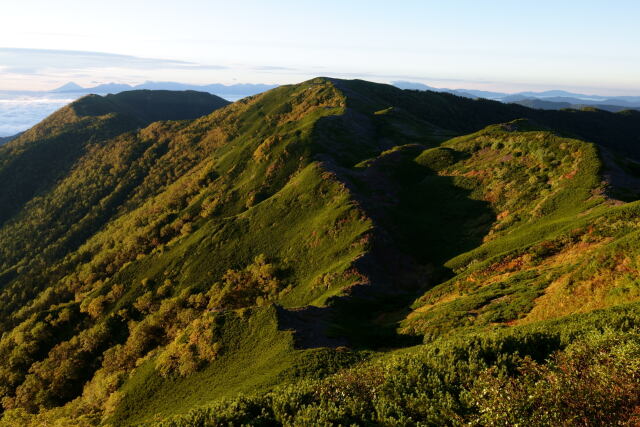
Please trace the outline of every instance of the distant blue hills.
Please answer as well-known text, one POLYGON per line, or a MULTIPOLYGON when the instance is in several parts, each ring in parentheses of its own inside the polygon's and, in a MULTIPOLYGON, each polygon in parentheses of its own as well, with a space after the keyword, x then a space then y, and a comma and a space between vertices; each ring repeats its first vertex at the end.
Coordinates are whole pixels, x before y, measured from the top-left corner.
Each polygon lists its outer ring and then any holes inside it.
POLYGON ((640 109, 640 96, 606 96, 575 93, 562 90, 553 90, 537 92, 528 91, 515 93, 507 93, 486 91, 470 89, 459 89, 437 88, 416 82, 404 81, 393 81, 393 85, 401 89, 418 90, 425 90, 449 93, 468 98, 483 98, 495 100, 507 103, 514 103, 533 108, 544 109, 558 109, 571 108, 580 109, 590 107, 615 112, 627 109, 640 109))
POLYGON ((49 92, 59 94, 76 94, 81 93, 106 94, 110 93, 113 94, 125 91, 146 89, 151 90, 192 90, 211 93, 218 95, 249 96, 269 90, 279 85, 257 84, 235 84, 229 85, 219 84, 197 85, 187 84, 175 82, 147 82, 136 85, 132 85, 117 83, 108 83, 90 87, 83 87, 73 82, 70 82, 49 92))
MULTIPOLYGON (((394 81, 390 84, 402 89, 433 91, 449 93, 473 99, 484 98, 509 103, 515 103, 534 108, 549 109, 578 108, 592 107, 610 111, 618 111, 626 109, 640 109, 640 96, 607 96, 577 93, 561 90, 552 90, 536 92, 528 91, 513 93, 508 93, 470 89, 460 89, 438 88, 417 82, 405 81, 394 81)), ((88 87, 83 87, 73 82, 68 83, 51 91, 38 92, 14 91, 25 94, 49 94, 55 97, 69 96, 74 97, 85 94, 114 94, 125 91, 145 89, 152 90, 192 90, 211 93, 224 97, 229 97, 233 100, 267 91, 278 86, 274 84, 251 84, 245 83, 228 85, 220 84, 197 85, 174 82, 157 82, 149 81, 141 84, 133 85, 118 83, 109 83, 88 87)), ((1 91, 6 93, 10 91, 1 91)))

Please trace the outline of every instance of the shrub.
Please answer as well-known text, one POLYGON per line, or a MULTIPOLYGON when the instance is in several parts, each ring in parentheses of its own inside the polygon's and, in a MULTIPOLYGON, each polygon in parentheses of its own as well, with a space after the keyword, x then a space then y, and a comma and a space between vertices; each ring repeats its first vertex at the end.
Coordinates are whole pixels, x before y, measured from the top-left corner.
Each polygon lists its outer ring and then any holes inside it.
POLYGON ((519 367, 519 375, 514 377, 504 375, 495 367, 489 369, 480 376, 470 393, 471 399, 479 414, 471 422, 476 425, 587 425, 591 426, 638 425, 640 417, 636 410, 640 405, 640 337, 637 333, 619 334, 606 332, 589 334, 586 338, 571 345, 565 351, 555 354, 548 364, 540 364, 527 357, 523 359, 519 367))
POLYGON ((222 278, 222 284, 213 287, 210 292, 211 298, 209 305, 212 308, 240 308, 255 305, 260 301, 264 303, 272 298, 277 296, 282 285, 276 276, 277 269, 273 264, 267 263, 265 255, 260 255, 255 258, 254 262, 243 270, 228 270, 222 278))

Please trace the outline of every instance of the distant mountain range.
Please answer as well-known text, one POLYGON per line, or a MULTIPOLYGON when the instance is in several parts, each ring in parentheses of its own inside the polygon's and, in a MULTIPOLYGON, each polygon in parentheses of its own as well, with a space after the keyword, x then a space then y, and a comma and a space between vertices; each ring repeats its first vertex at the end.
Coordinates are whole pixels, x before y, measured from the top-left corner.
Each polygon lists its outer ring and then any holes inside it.
POLYGON ((391 83, 397 87, 403 89, 443 92, 474 99, 482 98, 523 105, 531 108, 557 110, 568 108, 574 109, 595 108, 613 112, 621 111, 627 109, 640 109, 640 96, 606 96, 575 93, 562 90, 553 90, 538 92, 529 91, 510 94, 508 93, 486 91, 470 89, 453 89, 432 87, 418 82, 400 81, 395 81, 391 83))
POLYGON ((537 98, 528 98, 517 101, 512 101, 510 102, 531 108, 550 110, 573 109, 578 110, 594 108, 601 110, 612 112, 617 112, 632 109, 639 109, 640 107, 632 107, 620 105, 596 104, 586 102, 578 103, 558 101, 553 101, 537 98))
POLYGON ((175 82, 153 82, 149 81, 144 83, 136 85, 132 85, 117 83, 108 83, 90 87, 83 87, 73 82, 70 82, 49 92, 59 94, 76 94, 80 93, 85 94, 93 93, 98 94, 114 94, 125 91, 146 89, 147 90, 171 90, 175 91, 184 90, 193 90, 203 92, 207 92, 218 95, 248 96, 260 93, 277 87, 279 85, 255 84, 237 84, 229 85, 219 84, 197 85, 187 84, 175 82))
POLYGON ((0 137, 0 146, 19 136, 20 135, 12 135, 14 136, 0 137))
POLYGON ((46 91, 12 90, 0 90, 0 98, 12 99, 31 98, 64 99, 76 99, 87 94, 96 94, 100 95, 115 94, 126 91, 137 90, 162 90, 181 91, 190 90, 209 93, 223 97, 231 101, 234 101, 247 96, 258 94, 277 87, 279 85, 241 83, 229 85, 219 84, 195 85, 176 82, 158 82, 149 81, 136 85, 132 85, 120 83, 107 83, 89 87, 83 87, 73 82, 69 82, 55 89, 46 91))

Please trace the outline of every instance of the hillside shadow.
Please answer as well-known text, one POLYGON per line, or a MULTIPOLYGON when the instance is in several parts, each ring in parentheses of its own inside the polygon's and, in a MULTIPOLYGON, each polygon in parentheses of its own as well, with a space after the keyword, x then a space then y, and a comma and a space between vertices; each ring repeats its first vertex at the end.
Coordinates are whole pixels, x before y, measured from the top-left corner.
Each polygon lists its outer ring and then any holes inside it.
MULTIPOLYGON (((410 313, 412 303, 429 288, 453 276, 453 272, 444 266, 446 260, 480 246, 496 218, 490 203, 472 197, 473 189, 477 182, 472 179, 438 175, 436 171, 414 161, 424 146, 407 146, 369 162, 366 166, 347 172, 343 170, 339 173, 360 205, 377 225, 371 251, 368 255, 356 261, 355 266, 369 278, 371 283, 350 289, 349 295, 332 298, 327 308, 318 310, 327 311, 327 333, 337 342, 347 340, 350 346, 361 349, 379 349, 404 347, 421 343, 422 337, 398 334, 399 323, 410 313)), ((465 154, 456 152, 454 162, 462 160, 465 154)), ((306 342, 301 335, 300 343, 306 342)))
MULTIPOLYGON (((392 232, 401 251, 411 256, 420 264, 429 264, 439 269, 444 269, 443 263, 455 256, 468 251, 480 245, 496 219, 496 215, 489 202, 472 198, 472 191, 478 183, 474 178, 441 176, 429 168, 413 162, 400 166, 394 175, 398 188, 399 203, 391 209, 385 225, 392 232)), ((457 161, 461 160, 462 153, 457 153, 457 161)))
MULTIPOLYGON (((414 345, 421 341, 420 337, 402 335, 398 333, 399 322, 409 314, 411 304, 429 288, 453 276, 453 272, 444 265, 447 260, 481 245, 496 218, 490 203, 472 197, 473 190, 479 183, 474 179, 438 175, 436 171, 415 161, 422 147, 410 146, 379 160, 354 174, 353 189, 361 204, 378 225, 380 237, 374 245, 372 256, 375 261, 368 269, 374 285, 355 289, 351 296, 336 299, 331 303, 333 310, 332 335, 345 336, 354 347, 373 349, 414 345)), ((466 155, 460 152, 453 152, 453 162, 462 161, 466 155)))

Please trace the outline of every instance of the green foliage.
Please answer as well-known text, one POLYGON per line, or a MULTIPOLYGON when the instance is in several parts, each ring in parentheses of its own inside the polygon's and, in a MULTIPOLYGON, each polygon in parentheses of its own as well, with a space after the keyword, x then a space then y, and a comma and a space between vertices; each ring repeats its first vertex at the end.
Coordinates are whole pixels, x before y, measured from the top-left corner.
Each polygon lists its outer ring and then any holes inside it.
POLYGON ((264 255, 258 255, 253 263, 241 271, 229 270, 223 275, 221 285, 215 286, 209 291, 213 296, 209 303, 210 308, 239 308, 257 305, 262 305, 268 301, 276 297, 281 289, 281 285, 276 276, 276 270, 274 266, 266 262, 264 255))
POLYGON ((610 310, 522 328, 516 328, 489 334, 474 334, 444 338, 430 344, 390 353, 318 381, 302 381, 293 386, 282 386, 271 392, 220 400, 213 405, 153 425, 172 426, 223 425, 227 423, 258 422, 273 425, 346 425, 357 424, 412 425, 508 425, 523 422, 539 425, 608 425, 634 422, 638 396, 638 354, 640 340, 636 332, 640 322, 638 305, 622 309, 610 310))
POLYGON ((425 150, 414 160, 419 164, 435 171, 439 171, 448 167, 454 164, 456 160, 456 154, 453 150, 449 148, 438 147, 436 148, 425 150))
POLYGON ((619 334, 608 332, 602 335, 593 334, 580 341, 569 346, 565 351, 558 353, 546 364, 540 364, 527 358, 523 359, 518 366, 519 375, 514 377, 499 375, 496 368, 486 370, 470 390, 471 398, 479 413, 472 421, 472 425, 501 425, 520 424, 548 426, 577 424, 607 426, 619 424, 634 425, 640 421, 636 409, 640 401, 640 337, 636 334, 619 334))
POLYGON ((159 356, 156 365, 156 367, 162 376, 167 376, 175 372, 182 376, 186 376, 198 370, 205 364, 214 361, 221 349, 221 345, 215 341, 215 333, 213 323, 213 319, 208 318, 203 320, 199 319, 195 319, 183 332, 174 339, 159 356))
POLYGON ((526 420, 560 424, 630 422, 636 381, 638 306, 625 304, 639 299, 638 202, 623 204, 610 199, 598 146, 636 157, 637 116, 593 111, 542 111, 443 94, 412 92, 367 82, 320 79, 283 87, 229 105, 207 94, 142 91, 80 99, 0 148, 0 359, 0 393, 4 425, 131 425, 161 423, 172 425, 262 424, 495 424, 526 420), (528 395, 551 409, 546 416, 528 406, 528 395), (610 412, 603 415, 584 403, 591 398, 610 412), (613 330, 601 336, 588 333, 606 327, 613 330), (505 404, 505 392, 518 397, 505 404))

